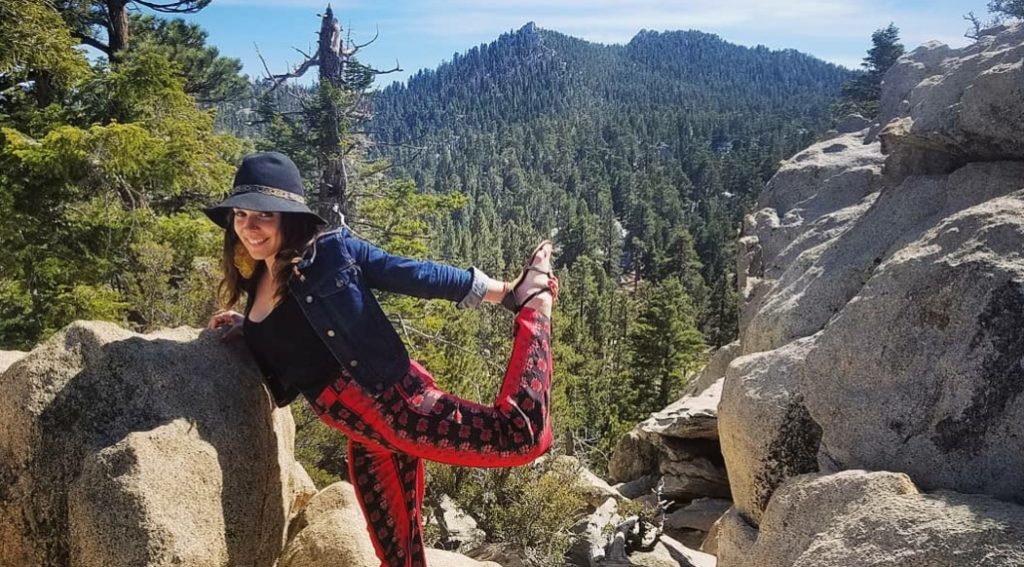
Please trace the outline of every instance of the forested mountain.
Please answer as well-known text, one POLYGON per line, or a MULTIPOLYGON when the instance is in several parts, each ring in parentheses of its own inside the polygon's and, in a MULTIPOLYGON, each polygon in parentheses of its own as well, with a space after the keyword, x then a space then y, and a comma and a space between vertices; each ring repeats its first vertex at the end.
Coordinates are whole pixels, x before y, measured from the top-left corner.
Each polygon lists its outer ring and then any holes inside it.
MULTIPOLYGON (((736 46, 704 32, 641 32, 626 45, 603 46, 535 27, 532 23, 487 45, 471 49, 435 70, 423 71, 380 92, 374 102, 373 138, 396 164, 396 173, 412 175, 419 187, 440 192, 465 191, 475 206, 492 207, 496 218, 543 232, 563 228, 561 263, 571 265, 579 255, 599 253, 609 275, 624 269, 642 278, 661 279, 675 230, 685 227, 695 240, 708 286, 728 273, 727 247, 742 212, 781 159, 807 144, 828 123, 828 107, 849 72, 800 53, 736 46)), ((476 208, 472 206, 444 233, 448 239, 441 249, 483 263, 460 239, 476 208)), ((703 325, 716 344, 730 337, 733 322, 716 329, 703 325)), ((489 256, 496 247, 489 244, 477 247, 489 256)))

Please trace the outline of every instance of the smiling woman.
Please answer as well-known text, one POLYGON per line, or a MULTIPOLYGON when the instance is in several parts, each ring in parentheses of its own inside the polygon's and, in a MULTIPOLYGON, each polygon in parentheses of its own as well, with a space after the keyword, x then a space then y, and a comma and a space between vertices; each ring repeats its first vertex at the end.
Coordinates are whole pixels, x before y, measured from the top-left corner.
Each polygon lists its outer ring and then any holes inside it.
POLYGON ((558 284, 550 271, 551 242, 539 244, 521 275, 512 283, 493 280, 475 268, 464 270, 437 263, 393 256, 353 236, 347 228, 324 230, 326 223, 306 206, 301 178, 293 161, 278 152, 247 155, 236 174, 232 195, 204 212, 225 231, 221 292, 230 308, 244 292, 249 296, 244 314, 229 310, 215 314, 208 323, 211 329, 225 328, 224 339, 241 335, 263 373, 276 403, 282 407, 302 393, 323 422, 349 436, 348 466, 378 557, 387 566, 426 567, 425 550, 422 536, 423 458, 461 466, 508 467, 529 463, 550 448, 552 440, 549 406, 551 382, 550 315, 558 284), (502 304, 517 313, 513 351, 498 397, 491 407, 464 400, 437 388, 432 376, 410 356, 370 289, 455 301, 462 307, 475 307, 484 301, 502 304))

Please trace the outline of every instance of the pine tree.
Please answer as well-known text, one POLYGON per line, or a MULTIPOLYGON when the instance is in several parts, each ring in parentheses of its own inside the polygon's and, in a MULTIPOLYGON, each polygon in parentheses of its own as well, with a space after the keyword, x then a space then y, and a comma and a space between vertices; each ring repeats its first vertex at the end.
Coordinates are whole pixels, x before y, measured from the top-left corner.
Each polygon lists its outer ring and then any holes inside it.
POLYGON ((622 391, 622 400, 626 402, 620 406, 620 416, 626 421, 637 421, 667 406, 700 364, 705 347, 702 336, 696 327, 696 312, 679 279, 670 278, 652 286, 646 291, 644 302, 629 338, 631 358, 629 386, 622 391))
POLYGON ((887 27, 876 30, 872 35, 872 47, 862 62, 863 72, 843 85, 842 90, 843 99, 832 113, 837 116, 857 112, 868 118, 876 118, 881 94, 881 85, 884 75, 904 52, 904 47, 899 41, 899 29, 891 22, 887 27))
POLYGON ((1024 0, 991 0, 988 5, 988 8, 991 13, 998 15, 1021 19, 1024 19, 1024 0))
POLYGON ((208 34, 197 24, 178 19, 171 20, 149 16, 131 15, 130 27, 134 40, 132 49, 147 49, 157 51, 179 66, 184 76, 184 90, 198 102, 208 104, 234 99, 249 93, 249 83, 246 76, 240 74, 242 66, 240 60, 220 56, 217 48, 207 45, 208 34))
POLYGON ((245 147, 237 138, 213 133, 211 114, 198 109, 194 100, 185 93, 179 69, 157 50, 128 50, 114 67, 98 61, 91 69, 80 53, 70 47, 70 32, 57 13, 43 4, 28 3, 22 20, 0 19, 0 26, 15 26, 13 37, 21 45, 38 46, 33 55, 17 55, 8 71, 15 77, 36 78, 29 89, 51 89, 44 107, 37 96, 0 96, 0 215, 3 219, 0 237, 8 251, 0 261, 0 346, 24 349, 75 319, 106 319, 143 331, 165 325, 200 324, 212 309, 219 232, 199 211, 229 185, 233 166, 245 147))
POLYGON ((182 14, 198 12, 210 4, 211 0, 169 0, 165 1, 145 0, 57 0, 55 4, 70 28, 72 34, 84 44, 99 50, 112 60, 118 58, 120 52, 130 47, 132 32, 129 11, 133 9, 146 8, 157 12, 182 14))

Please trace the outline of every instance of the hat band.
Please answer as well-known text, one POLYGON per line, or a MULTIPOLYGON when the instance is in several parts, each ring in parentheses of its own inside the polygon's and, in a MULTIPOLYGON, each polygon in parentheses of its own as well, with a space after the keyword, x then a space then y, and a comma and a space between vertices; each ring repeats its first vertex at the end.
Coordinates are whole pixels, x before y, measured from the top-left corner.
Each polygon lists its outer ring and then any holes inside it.
POLYGON ((303 196, 277 188, 261 185, 247 184, 249 185, 238 185, 233 188, 232 195, 237 195, 255 192, 266 195, 281 198, 303 204, 305 204, 305 200, 303 196))

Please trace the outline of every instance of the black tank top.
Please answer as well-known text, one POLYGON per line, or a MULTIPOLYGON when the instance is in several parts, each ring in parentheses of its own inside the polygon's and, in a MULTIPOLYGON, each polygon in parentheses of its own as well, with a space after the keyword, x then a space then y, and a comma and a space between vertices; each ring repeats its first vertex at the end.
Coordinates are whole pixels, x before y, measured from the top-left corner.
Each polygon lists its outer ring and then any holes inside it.
MULTIPOLYGON (((309 399, 315 399, 322 390, 341 375, 341 366, 312 328, 294 297, 290 293, 261 322, 254 322, 249 319, 255 293, 250 293, 245 310, 244 339, 252 354, 272 385, 276 382, 287 390, 297 390, 309 399)), ((272 392, 282 406, 280 392, 272 392)))

